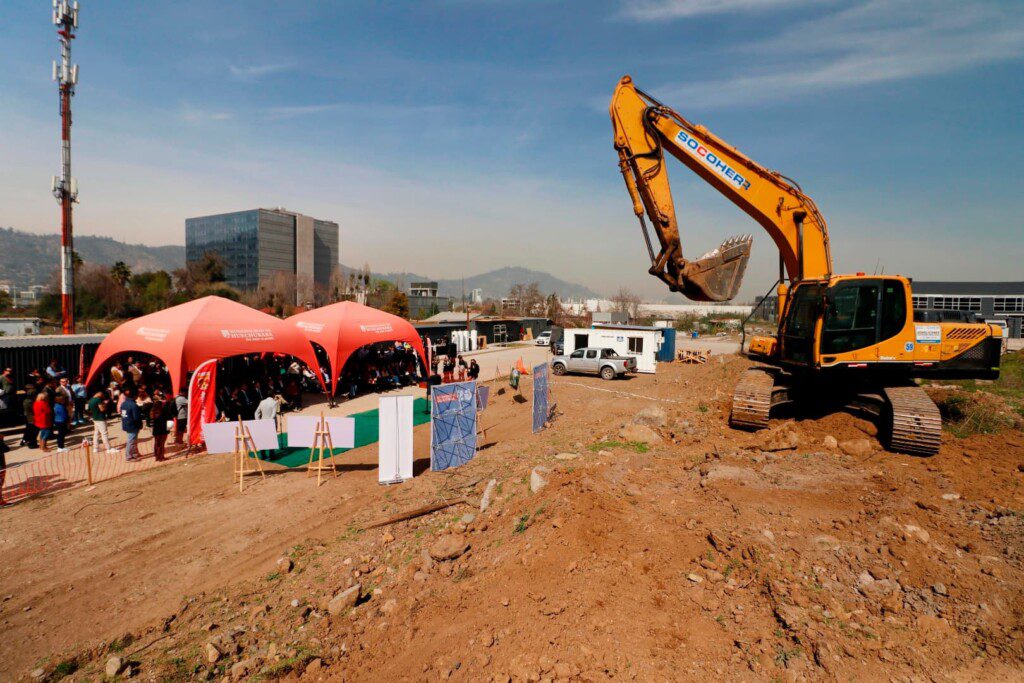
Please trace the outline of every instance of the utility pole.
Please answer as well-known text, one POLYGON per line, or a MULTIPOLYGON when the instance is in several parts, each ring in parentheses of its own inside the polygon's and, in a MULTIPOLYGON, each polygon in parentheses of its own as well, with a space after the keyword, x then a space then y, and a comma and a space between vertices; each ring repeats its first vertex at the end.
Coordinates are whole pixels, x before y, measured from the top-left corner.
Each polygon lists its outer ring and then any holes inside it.
POLYGON ((74 307, 74 276, 72 204, 77 201, 77 183, 71 175, 71 148, 70 137, 72 120, 71 101, 78 78, 78 66, 71 64, 71 44, 78 26, 78 0, 53 0, 53 23, 57 26, 61 52, 60 63, 53 61, 53 80, 58 81, 61 122, 61 175, 53 177, 52 188, 53 194, 61 206, 61 290, 62 330, 65 335, 75 333, 74 307))

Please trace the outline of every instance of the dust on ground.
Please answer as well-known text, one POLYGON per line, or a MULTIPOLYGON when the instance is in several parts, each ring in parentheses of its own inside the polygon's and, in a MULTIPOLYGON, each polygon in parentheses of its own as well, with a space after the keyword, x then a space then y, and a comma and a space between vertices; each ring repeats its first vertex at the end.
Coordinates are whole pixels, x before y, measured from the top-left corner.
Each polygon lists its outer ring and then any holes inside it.
MULTIPOLYGON (((6 678, 94 679, 117 675, 152 680, 251 678, 302 680, 696 680, 711 677, 744 680, 892 679, 1011 679, 1024 677, 1024 545, 1024 434, 1017 427, 961 438, 946 432, 939 455, 924 460, 884 451, 870 422, 843 413, 774 423, 770 432, 754 434, 728 429, 729 393, 748 361, 726 356, 705 366, 660 365, 658 374, 611 382, 589 377, 553 377, 556 417, 548 431, 530 434, 530 407, 509 391, 496 395, 481 420, 488 433, 475 460, 453 472, 425 473, 395 488, 377 486, 375 446, 345 453, 343 471, 318 489, 303 471, 275 471, 240 494, 230 484, 230 458, 211 456, 14 506, 0 514, 3 553, 0 670, 6 678), (367 523, 443 500, 457 504, 433 514, 366 531, 367 523), (489 508, 481 512, 481 500, 492 479, 489 508)), ((429 427, 416 428, 416 455, 428 454, 429 427)))

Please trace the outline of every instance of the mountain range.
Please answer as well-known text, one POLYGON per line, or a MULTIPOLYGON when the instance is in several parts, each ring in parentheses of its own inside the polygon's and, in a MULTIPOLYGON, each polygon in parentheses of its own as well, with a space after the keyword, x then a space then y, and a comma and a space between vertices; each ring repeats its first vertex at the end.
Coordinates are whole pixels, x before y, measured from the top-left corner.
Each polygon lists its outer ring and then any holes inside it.
MULTIPOLYGON (((26 288, 33 285, 46 285, 60 264, 60 234, 41 235, 7 228, 0 228, 0 281, 7 281, 19 288, 26 288)), ((134 272, 152 271, 161 269, 169 271, 182 267, 185 262, 185 247, 176 245, 160 246, 135 245, 123 243, 108 237, 76 235, 74 241, 74 249, 85 262, 110 265, 122 260, 134 272)))
MULTIPOLYGON (((439 295, 461 299, 464 289, 466 297, 469 297, 473 289, 481 288, 484 298, 499 298, 507 296, 512 286, 518 284, 528 285, 536 282, 542 294, 556 293, 562 298, 600 298, 600 295, 585 286, 560 279, 548 273, 518 266, 507 266, 502 268, 484 273, 456 279, 438 279, 410 272, 371 273, 371 278, 387 280, 406 290, 412 282, 434 281, 438 283, 439 295)), ((355 269, 342 265, 343 270, 347 272, 355 269)))
MULTIPOLYGON (((59 266, 60 243, 58 234, 41 235, 8 228, 0 228, 0 282, 9 282, 20 289, 35 285, 46 285, 59 266)), ((106 237, 76 234, 74 248, 84 261, 109 266, 119 261, 125 262, 133 272, 160 270, 172 271, 183 266, 185 262, 185 248, 179 245, 153 246, 125 243, 106 237)), ((482 289, 484 297, 500 298, 507 295, 512 285, 537 283, 542 294, 556 293, 563 298, 594 298, 600 296, 585 286, 565 281, 547 273, 523 267, 510 266, 465 278, 465 290, 467 298, 473 289, 482 289)), ((438 279, 409 272, 392 272, 388 273, 371 273, 371 277, 388 280, 404 288, 413 282, 434 281, 438 283, 440 294, 460 299, 463 291, 463 279, 438 279)), ((342 264, 344 271, 355 270, 342 264)))

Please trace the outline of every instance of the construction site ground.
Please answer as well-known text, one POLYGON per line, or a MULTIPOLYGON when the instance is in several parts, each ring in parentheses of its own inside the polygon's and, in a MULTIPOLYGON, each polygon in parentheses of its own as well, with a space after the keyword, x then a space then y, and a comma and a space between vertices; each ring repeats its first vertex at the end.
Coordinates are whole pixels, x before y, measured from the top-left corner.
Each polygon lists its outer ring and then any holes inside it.
POLYGON ((870 421, 845 413, 774 422, 769 432, 747 433, 727 427, 731 389, 749 361, 735 356, 717 356, 707 365, 661 364, 658 373, 609 382, 587 376, 552 377, 556 416, 547 431, 531 434, 530 382, 521 398, 508 388, 495 394, 481 420, 487 435, 474 461, 453 471, 428 472, 429 424, 415 429, 416 478, 393 488, 377 485, 376 445, 345 453, 339 474, 319 487, 301 470, 273 470, 240 493, 232 483, 230 456, 208 456, 32 500, 0 510, 1 679, 94 680, 133 676, 141 680, 283 679, 364 681, 717 680, 1020 680, 1024 675, 1024 433, 1019 420, 990 434, 943 435, 941 453, 925 460, 883 450, 870 421), (447 500, 452 507, 387 526, 363 529, 373 522, 447 500), (480 504, 490 481, 495 480, 486 512, 480 504))

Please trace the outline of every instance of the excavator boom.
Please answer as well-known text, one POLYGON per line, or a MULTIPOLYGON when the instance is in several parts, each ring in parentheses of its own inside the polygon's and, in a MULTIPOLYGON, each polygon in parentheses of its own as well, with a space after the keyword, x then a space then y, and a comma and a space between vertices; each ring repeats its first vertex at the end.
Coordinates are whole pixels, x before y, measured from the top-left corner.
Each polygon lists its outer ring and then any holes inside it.
POLYGON ((619 165, 643 231, 652 263, 650 272, 666 282, 671 289, 697 301, 725 301, 735 297, 742 282, 752 243, 751 235, 729 238, 716 249, 692 261, 684 257, 665 161, 664 149, 760 223, 776 243, 791 281, 828 278, 833 274, 826 223, 811 199, 793 182, 753 161, 703 127, 689 122, 676 112, 636 88, 629 76, 622 77, 611 100, 610 110, 619 165), (645 216, 649 218, 661 246, 656 255, 647 230, 645 216))

